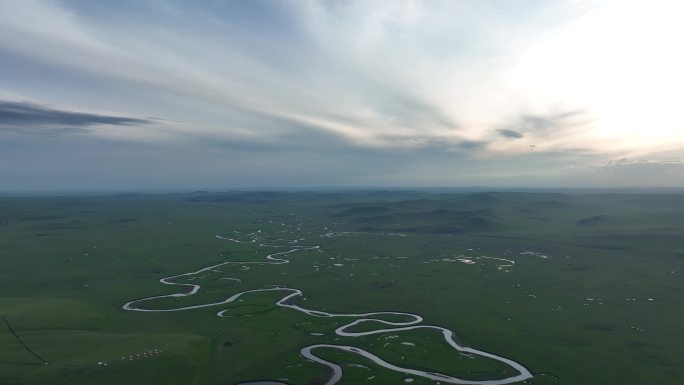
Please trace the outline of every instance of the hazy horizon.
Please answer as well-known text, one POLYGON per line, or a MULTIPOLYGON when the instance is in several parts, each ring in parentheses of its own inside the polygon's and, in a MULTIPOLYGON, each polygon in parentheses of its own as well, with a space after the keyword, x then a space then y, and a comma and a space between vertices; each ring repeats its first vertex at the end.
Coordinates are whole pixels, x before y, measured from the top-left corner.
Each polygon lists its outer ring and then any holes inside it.
POLYGON ((467 194, 512 193, 587 194, 684 194, 684 188, 678 187, 537 187, 529 186, 525 187, 517 186, 506 187, 502 186, 350 186, 342 187, 320 186, 301 186, 295 187, 277 186, 269 187, 239 187, 182 189, 178 188, 120 189, 81 189, 7 190, 0 191, 0 196, 10 197, 31 196, 86 196, 125 195, 212 194, 289 193, 297 193, 301 194, 314 193, 348 194, 381 192, 394 193, 411 192, 427 194, 467 194))

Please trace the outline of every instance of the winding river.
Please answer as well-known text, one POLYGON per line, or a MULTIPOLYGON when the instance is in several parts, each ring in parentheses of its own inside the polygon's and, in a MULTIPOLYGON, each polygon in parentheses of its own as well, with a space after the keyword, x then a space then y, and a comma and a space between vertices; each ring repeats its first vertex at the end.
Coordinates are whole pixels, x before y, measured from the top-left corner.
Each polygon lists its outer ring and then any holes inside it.
MULTIPOLYGON (((385 333, 394 333, 417 329, 431 329, 441 331, 445 342, 458 352, 471 354, 495 360, 510 366, 517 371, 517 375, 501 379, 485 380, 470 380, 453 377, 445 374, 403 367, 392 364, 369 352, 354 346, 333 344, 315 344, 304 347, 299 351, 304 358, 327 367, 331 373, 324 385, 333 385, 340 381, 343 374, 342 367, 336 363, 325 360, 316 355, 315 351, 321 349, 335 349, 359 355, 386 369, 393 371, 450 384, 494 385, 509 384, 526 380, 533 377, 530 371, 521 364, 508 358, 469 347, 459 345, 456 341, 454 332, 441 326, 422 324, 423 319, 420 315, 402 312, 332 313, 305 308, 293 303, 294 298, 303 296, 302 290, 283 286, 276 286, 243 291, 217 302, 166 309, 151 309, 142 307, 142 303, 164 298, 175 298, 192 296, 200 290, 200 285, 188 283, 173 282, 174 279, 196 275, 213 270, 224 265, 277 264, 289 263, 288 255, 297 251, 320 250, 320 246, 310 246, 294 245, 301 239, 290 241, 285 240, 289 245, 274 245, 263 243, 258 243, 260 247, 286 248, 286 251, 275 252, 266 256, 266 261, 227 261, 190 272, 171 276, 160 279, 161 284, 185 287, 185 292, 148 297, 129 301, 122 306, 123 310, 143 312, 175 312, 224 305, 234 302, 242 296, 249 293, 278 291, 283 293, 283 297, 276 302, 277 306, 298 311, 314 317, 339 317, 354 318, 356 319, 337 328, 334 332, 337 336, 354 338, 385 333), (386 328, 358 332, 350 331, 356 326, 366 322, 382 323, 386 328), (398 315, 408 318, 402 322, 394 322, 376 318, 385 315, 398 315)), ((216 235, 218 239, 239 243, 257 243, 259 236, 255 233, 251 233, 252 239, 247 241, 216 235)), ((280 384, 274 381, 262 381, 244 384, 280 384)), ((217 316, 224 317, 229 308, 218 312, 217 316)))

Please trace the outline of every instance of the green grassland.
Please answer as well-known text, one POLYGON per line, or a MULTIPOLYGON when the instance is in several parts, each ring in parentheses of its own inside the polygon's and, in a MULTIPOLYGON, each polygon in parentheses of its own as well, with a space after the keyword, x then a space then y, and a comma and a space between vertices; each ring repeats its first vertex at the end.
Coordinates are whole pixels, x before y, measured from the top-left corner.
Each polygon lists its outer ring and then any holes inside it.
MULTIPOLYGON (((439 331, 423 329, 358 337, 338 337, 333 330, 352 320, 314 317, 274 304, 285 295, 281 292, 249 293, 231 304, 174 312, 134 312, 121 309, 125 302, 146 297, 183 292, 188 288, 160 284, 159 279, 227 261, 264 261, 267 255, 294 245, 319 245, 320 249, 303 249, 287 255, 288 264, 228 264, 202 274, 179 277, 174 282, 202 285, 197 295, 148 301, 144 307, 166 309, 221 301, 237 292, 277 285, 300 289, 305 294, 293 302, 306 308, 341 313, 396 311, 420 314, 427 323, 454 330, 462 344, 523 363, 535 375, 527 384, 680 385, 684 378, 684 195, 659 193, 611 193, 356 191, 350 192, 256 192, 38 197, 0 197, 0 311, 28 346, 48 361, 47 366, 27 351, 4 323, 0 321, 0 384, 228 384, 267 379, 294 384, 323 384, 329 374, 324 367, 300 357, 300 348, 314 344, 343 344, 357 346, 397 365, 439 372, 471 380, 503 378, 515 374, 510 367, 483 357, 470 357, 449 348, 439 331), (246 241, 259 230, 260 242, 238 243, 215 238, 216 234, 246 241), (226 309, 226 317, 216 317, 218 311, 226 309)), ((414 384, 435 384, 429 380, 384 369, 356 354, 322 348, 317 354, 344 367, 343 384, 400 384, 410 376, 414 384)), ((368 322, 357 325, 353 331, 372 330, 381 326, 368 322)), ((384 315, 380 318, 399 322, 402 317, 384 315)))

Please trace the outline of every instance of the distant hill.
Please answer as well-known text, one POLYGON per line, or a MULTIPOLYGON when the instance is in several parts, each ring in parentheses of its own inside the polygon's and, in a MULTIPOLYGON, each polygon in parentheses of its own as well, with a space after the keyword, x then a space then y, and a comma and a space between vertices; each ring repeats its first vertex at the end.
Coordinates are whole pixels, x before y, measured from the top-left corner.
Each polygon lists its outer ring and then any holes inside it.
POLYGON ((360 207, 353 207, 334 214, 334 216, 339 217, 349 217, 370 216, 385 215, 390 214, 395 211, 385 206, 362 206, 360 207))
POLYGON ((595 216, 587 217, 577 220, 576 223, 581 226, 594 226, 604 224, 609 221, 610 217, 606 215, 597 215, 595 216))
POLYGON ((565 202, 557 200, 542 200, 540 201, 536 201, 530 202, 529 206, 534 209, 550 209, 567 208, 572 206, 565 202))
MULTIPOLYGON (((412 212, 396 212, 386 215, 358 216, 350 218, 350 222, 358 224, 358 231, 376 230, 381 229, 387 231, 439 233, 459 233, 491 230, 499 226, 489 210, 463 210, 435 209, 426 211, 412 212)), ((345 213, 351 212, 357 214, 361 212, 388 212, 374 208, 369 211, 367 207, 362 210, 348 209, 345 213)))
POLYGON ((412 200, 404 200, 392 203, 391 206, 396 209, 401 210, 427 210, 447 205, 447 203, 443 201, 432 199, 414 199, 412 200))

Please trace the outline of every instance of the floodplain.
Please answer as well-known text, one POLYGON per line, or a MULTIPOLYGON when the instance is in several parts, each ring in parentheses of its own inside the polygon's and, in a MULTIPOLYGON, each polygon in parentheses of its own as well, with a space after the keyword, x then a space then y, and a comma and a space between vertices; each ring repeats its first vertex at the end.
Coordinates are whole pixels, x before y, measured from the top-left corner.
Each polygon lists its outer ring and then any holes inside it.
POLYGON ((320 192, 250 192, 32 197, 0 196, 0 312, 8 323, 0 328, 0 382, 4 384, 236 384, 254 382, 296 384, 450 384, 678 384, 684 376, 681 321, 684 314, 684 195, 666 193, 370 191, 320 192))

